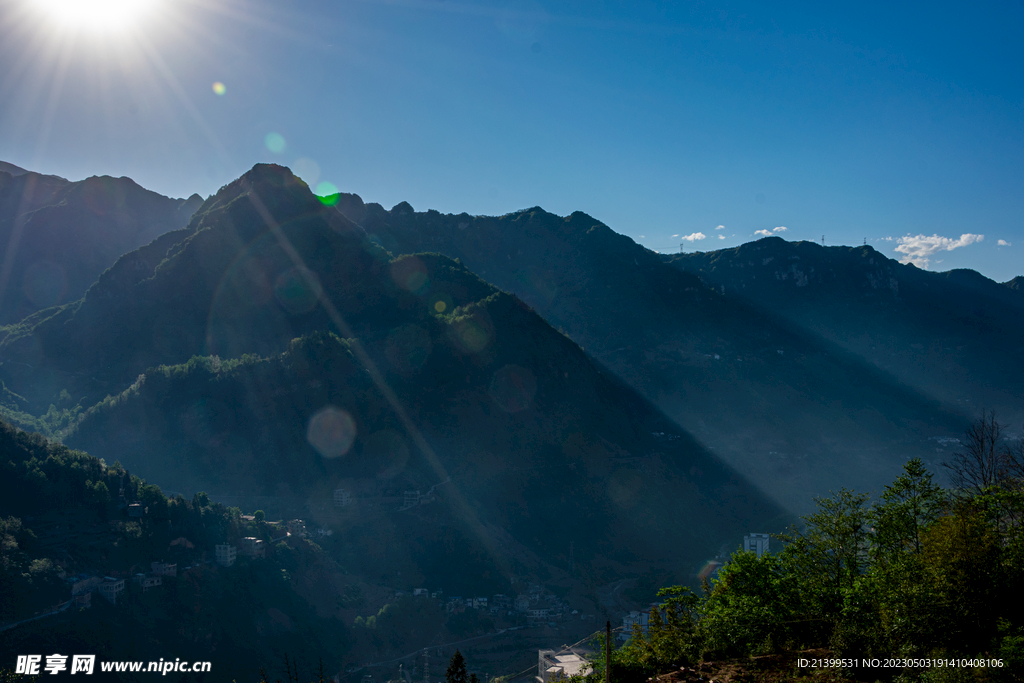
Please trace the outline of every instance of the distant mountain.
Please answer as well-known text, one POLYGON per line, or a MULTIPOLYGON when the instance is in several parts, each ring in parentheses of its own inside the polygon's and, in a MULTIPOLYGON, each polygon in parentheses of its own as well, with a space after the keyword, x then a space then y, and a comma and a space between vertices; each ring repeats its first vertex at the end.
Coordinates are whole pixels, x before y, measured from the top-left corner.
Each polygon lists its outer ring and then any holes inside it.
POLYGON ((703 253, 665 255, 666 262, 731 295, 771 311, 862 358, 921 393, 970 414, 984 409, 996 410, 1002 420, 1017 428, 1024 419, 1021 387, 1024 383, 1024 293, 1021 276, 1001 285, 969 269, 933 273, 888 258, 871 247, 823 247, 811 242, 788 242, 778 237, 770 237, 732 249, 703 253))
POLYGON ((13 176, 21 175, 29 172, 22 168, 4 161, 0 160, 0 172, 5 172, 13 176))
POLYGON ((432 581, 478 578, 496 591, 515 567, 566 574, 572 554, 595 576, 634 574, 656 567, 684 573, 724 544, 734 545, 751 528, 783 526, 785 512, 587 356, 516 297, 498 291, 457 262, 434 253, 394 257, 369 239, 364 230, 315 198, 286 168, 260 165, 202 204, 188 226, 119 259, 77 303, 28 317, 0 341, 2 381, 38 415, 64 391, 88 410, 65 436, 67 443, 122 463, 169 488, 270 497, 281 506, 299 499, 329 506, 334 487, 347 486, 371 499, 435 490, 436 506, 397 520, 374 515, 353 531, 375 572, 402 562, 432 581), (443 551, 454 528, 472 543, 474 559, 454 568, 443 551), (381 537, 394 539, 395 556, 380 556, 381 537))
POLYGON ((197 194, 186 200, 167 198, 142 188, 128 178, 94 177, 76 182, 27 171, 5 163, 0 169, 0 242, 5 248, 0 265, 0 324, 12 323, 42 309, 76 300, 121 255, 151 241, 164 233, 183 227, 202 200, 197 194))
POLYGON ((930 437, 958 437, 964 424, 964 415, 901 383, 898 378, 850 353, 834 340, 792 322, 768 306, 755 305, 703 282, 697 274, 685 272, 583 212, 560 217, 536 207, 497 217, 416 212, 404 201, 390 210, 345 193, 327 198, 348 218, 364 227, 371 238, 395 253, 435 250, 454 258, 499 287, 515 293, 718 454, 785 504, 809 509, 812 497, 846 485, 871 491, 892 478, 906 458, 918 455, 929 461, 942 458, 930 437))

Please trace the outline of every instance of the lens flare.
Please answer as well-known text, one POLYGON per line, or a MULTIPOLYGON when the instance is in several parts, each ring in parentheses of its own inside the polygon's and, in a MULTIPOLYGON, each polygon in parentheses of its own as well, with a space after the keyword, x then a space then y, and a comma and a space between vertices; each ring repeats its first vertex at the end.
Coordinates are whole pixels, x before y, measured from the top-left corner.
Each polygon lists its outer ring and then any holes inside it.
POLYGON ((212 84, 212 89, 215 94, 219 96, 223 96, 226 92, 226 86, 221 82, 217 81, 212 84))
POLYGON ((493 341, 494 328, 486 314, 478 310, 473 316, 456 320, 448 327, 448 336, 458 349, 465 353, 475 354, 484 351, 493 341))
POLYGON ((698 574, 698 577, 702 579, 709 579, 714 575, 718 568, 722 566, 720 562, 712 560, 712 561, 707 562, 698 574))
POLYGON ((274 154, 281 153, 285 150, 287 145, 284 137, 277 133, 271 132, 266 135, 264 141, 266 148, 274 154))
POLYGON ((303 157, 296 160, 291 167, 294 174, 303 180, 308 186, 313 187, 317 185, 320 177, 320 166, 312 159, 303 157))
POLYGON ((429 333, 421 327, 411 324, 397 328, 390 333, 385 344, 385 354, 394 370, 403 375, 409 375, 419 370, 426 362, 432 350, 432 343, 429 333))
POLYGON ((299 315, 311 312, 316 306, 323 292, 322 286, 316 273, 305 269, 292 268, 280 274, 276 279, 274 287, 275 298, 282 307, 293 315, 299 315))
POLYGON ((316 187, 315 193, 320 202, 327 206, 333 206, 338 203, 339 197, 339 189, 333 183, 327 182, 320 182, 316 187))
POLYGON ((420 293, 429 285, 429 279, 425 264, 418 258, 414 256, 405 256, 392 261, 389 268, 390 275, 395 284, 407 291, 415 293, 420 293))
POLYGON ((325 458, 338 458, 349 451, 356 437, 356 426, 354 420, 348 412, 336 406, 326 406, 319 411, 310 419, 307 431, 307 440, 320 455, 325 458))

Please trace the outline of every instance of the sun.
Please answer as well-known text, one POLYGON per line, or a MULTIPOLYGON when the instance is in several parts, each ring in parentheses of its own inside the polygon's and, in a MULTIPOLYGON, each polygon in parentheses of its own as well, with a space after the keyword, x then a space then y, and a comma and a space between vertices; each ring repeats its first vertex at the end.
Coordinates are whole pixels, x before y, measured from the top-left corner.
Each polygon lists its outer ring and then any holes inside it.
POLYGON ((153 11, 159 0, 33 0, 32 4, 51 21, 62 28, 72 30, 86 30, 92 32, 116 32, 134 27, 153 11))

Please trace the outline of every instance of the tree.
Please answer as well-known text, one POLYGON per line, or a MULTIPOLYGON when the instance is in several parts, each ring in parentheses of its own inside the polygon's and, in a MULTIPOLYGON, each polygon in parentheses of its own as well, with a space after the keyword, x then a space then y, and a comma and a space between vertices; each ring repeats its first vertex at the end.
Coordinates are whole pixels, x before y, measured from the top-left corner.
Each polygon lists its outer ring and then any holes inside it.
POLYGON ((1024 476, 1024 441, 1020 440, 1013 444, 1001 443, 1003 427, 995 418, 995 413, 983 411, 981 417, 975 420, 966 431, 963 449, 953 454, 952 460, 943 464, 950 474, 950 478, 955 487, 972 495, 982 495, 991 488, 1018 485, 1024 476))
POLYGON ((445 676, 446 683, 469 683, 469 679, 465 659, 459 650, 456 650, 447 668, 445 676))
POLYGON ((1009 607, 1019 590, 1014 579, 1007 580, 1001 558, 1000 535, 983 506, 976 500, 958 500, 951 513, 938 520, 923 536, 923 556, 927 573, 932 579, 936 596, 935 601, 943 609, 935 611, 939 621, 935 628, 947 645, 963 652, 979 652, 989 644, 996 631, 997 617, 1001 614, 1014 615, 1016 610, 1009 607))
POLYGON ((933 483, 933 476, 918 457, 905 463, 903 473, 890 485, 886 487, 881 496, 882 502, 875 506, 871 516, 874 526, 874 556, 881 562, 892 561, 894 557, 905 552, 921 553, 922 544, 921 536, 924 530, 940 517, 945 499, 942 489, 933 483))
POLYGON ((922 553, 926 531, 941 517, 947 497, 920 460, 915 458, 905 463, 903 473, 883 491, 880 502, 872 510, 871 517, 874 528, 869 575, 859 582, 855 592, 847 596, 843 614, 849 623, 847 633, 856 633, 858 643, 863 646, 865 642, 864 633, 872 628, 876 631, 872 642, 877 654, 900 652, 910 655, 914 647, 933 642, 938 598, 926 569, 922 553))
POLYGON ((266 517, 264 510, 256 510, 254 513, 254 518, 255 522, 260 523, 265 521, 266 517))
POLYGON ((769 653, 783 646, 788 638, 787 622, 791 620, 791 611, 795 597, 794 584, 783 570, 779 556, 767 553, 760 556, 750 551, 738 551, 732 555, 729 562, 720 569, 710 594, 699 608, 700 614, 696 632, 701 641, 702 655, 713 657, 742 655, 752 652, 769 653))
POLYGON ((781 559, 788 574, 797 578, 800 584, 799 599, 808 616, 832 620, 838 618, 844 603, 844 593, 853 589, 855 581, 862 575, 867 564, 870 538, 868 523, 867 494, 860 494, 842 488, 833 498, 817 498, 818 512, 803 518, 806 524, 804 532, 793 530, 779 537, 786 543, 781 559))

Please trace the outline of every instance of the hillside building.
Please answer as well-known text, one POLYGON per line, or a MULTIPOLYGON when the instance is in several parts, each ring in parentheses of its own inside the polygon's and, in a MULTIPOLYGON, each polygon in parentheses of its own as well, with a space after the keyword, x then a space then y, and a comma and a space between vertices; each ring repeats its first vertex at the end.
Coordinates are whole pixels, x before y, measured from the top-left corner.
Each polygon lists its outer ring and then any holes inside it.
POLYGON ((133 578, 134 582, 142 588, 142 592, 145 593, 151 589, 162 585, 163 577, 150 574, 137 573, 133 578))
POLYGON ((99 584, 103 582, 102 578, 95 576, 88 576, 81 574, 66 580, 70 585, 72 597, 84 594, 91 593, 99 584))
POLYGON ((109 602, 116 605, 117 598, 125 589, 125 580, 107 576, 97 587, 100 594, 109 602))
POLYGON ((573 675, 584 675, 589 672, 589 663, 582 654, 569 649, 560 650, 538 650, 538 673, 536 677, 537 683, 553 683, 560 680, 566 680, 573 675))
POLYGON ((246 537, 241 539, 239 547, 239 552, 244 555, 255 558, 261 558, 265 557, 265 542, 255 537, 246 537))
POLYGON ((229 567, 233 565, 237 558, 237 550, 235 546, 227 544, 215 545, 215 559, 218 564, 225 567, 229 567))
POLYGON ((333 495, 334 506, 340 508, 349 506, 352 502, 351 492, 346 489, 336 489, 333 495))
POLYGON ((769 551, 769 535, 764 533, 752 533, 745 536, 743 550, 750 552, 755 552, 758 558, 769 551))
POLYGON ((151 573, 157 576, 176 577, 177 573, 177 567, 176 563, 152 562, 151 565, 151 573))
POLYGON ((650 613, 642 611, 631 611, 629 614, 623 617, 623 631, 618 634, 618 639, 625 641, 630 639, 633 634, 634 626, 638 626, 643 634, 647 634, 650 613))

